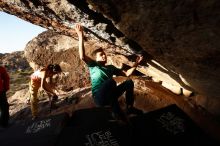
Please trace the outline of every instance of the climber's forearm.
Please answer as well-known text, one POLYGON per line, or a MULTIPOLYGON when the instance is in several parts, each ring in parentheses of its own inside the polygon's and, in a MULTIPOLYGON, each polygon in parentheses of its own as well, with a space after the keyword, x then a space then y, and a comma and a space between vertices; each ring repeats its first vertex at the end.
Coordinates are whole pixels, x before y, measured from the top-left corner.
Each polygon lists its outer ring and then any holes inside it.
POLYGON ((85 61, 85 50, 84 45, 83 34, 79 35, 79 55, 80 59, 85 61))
POLYGON ((135 63, 131 68, 126 71, 123 71, 124 73, 127 77, 133 74, 133 73, 136 69, 139 63, 140 62, 135 62, 135 63))

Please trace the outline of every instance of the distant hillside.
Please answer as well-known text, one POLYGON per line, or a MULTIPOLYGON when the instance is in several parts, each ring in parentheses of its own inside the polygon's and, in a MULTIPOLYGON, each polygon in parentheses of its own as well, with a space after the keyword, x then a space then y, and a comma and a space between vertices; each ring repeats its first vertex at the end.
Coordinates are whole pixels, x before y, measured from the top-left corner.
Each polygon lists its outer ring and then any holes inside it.
POLYGON ((8 70, 13 71, 24 70, 28 70, 26 69, 30 70, 31 69, 29 65, 29 64, 24 56, 24 51, 15 51, 17 52, 10 53, 6 53, 4 54, 0 53, 0 60, 1 60, 0 64, 1 66, 5 66, 7 69, 8 70))
POLYGON ((29 76, 33 71, 29 65, 29 64, 24 56, 24 51, 19 51, 11 53, 6 53, 4 54, 0 53, 0 64, 1 66, 5 66, 9 73, 10 77, 10 89, 8 93, 8 97, 12 96, 15 92, 28 87, 29 76))

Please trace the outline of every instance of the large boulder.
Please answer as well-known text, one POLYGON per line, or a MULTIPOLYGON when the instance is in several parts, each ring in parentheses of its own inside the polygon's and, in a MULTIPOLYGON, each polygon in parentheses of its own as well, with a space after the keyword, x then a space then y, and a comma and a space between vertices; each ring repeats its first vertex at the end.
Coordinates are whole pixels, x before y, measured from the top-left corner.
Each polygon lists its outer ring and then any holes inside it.
POLYGON ((78 49, 77 51, 78 45, 77 40, 74 39, 70 37, 63 35, 61 35, 52 31, 46 31, 41 34, 37 37, 32 40, 26 45, 25 52, 25 56, 33 70, 36 70, 46 66, 49 64, 59 64, 61 67, 63 72, 60 76, 57 81, 57 85, 64 90, 68 90, 72 88, 75 88, 82 87, 89 83, 88 72, 88 70, 85 65, 84 62, 79 59, 78 54, 78 49))

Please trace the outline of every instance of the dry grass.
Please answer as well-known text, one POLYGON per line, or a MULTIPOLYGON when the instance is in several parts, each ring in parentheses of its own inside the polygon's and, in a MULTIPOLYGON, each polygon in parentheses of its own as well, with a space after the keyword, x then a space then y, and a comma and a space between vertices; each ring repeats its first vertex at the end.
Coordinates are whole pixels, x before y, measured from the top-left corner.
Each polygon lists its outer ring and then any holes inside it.
POLYGON ((10 97, 17 91, 24 89, 28 87, 28 84, 30 76, 33 71, 31 69, 29 70, 21 71, 9 72, 10 78, 10 90, 7 92, 8 96, 9 97, 10 97))

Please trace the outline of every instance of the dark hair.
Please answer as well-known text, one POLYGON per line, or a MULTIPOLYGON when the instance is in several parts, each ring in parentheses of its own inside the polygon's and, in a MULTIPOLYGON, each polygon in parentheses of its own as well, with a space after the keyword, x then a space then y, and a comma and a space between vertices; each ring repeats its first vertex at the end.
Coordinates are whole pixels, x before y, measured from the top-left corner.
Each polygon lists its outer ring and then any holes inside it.
POLYGON ((50 64, 46 67, 46 71, 49 71, 54 73, 58 73, 62 72, 62 70, 59 64, 50 64))
POLYGON ((96 49, 92 52, 92 56, 94 56, 99 52, 104 52, 103 48, 101 46, 100 48, 96 49))

